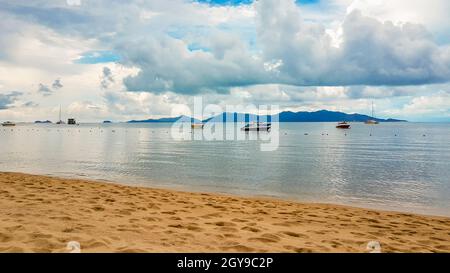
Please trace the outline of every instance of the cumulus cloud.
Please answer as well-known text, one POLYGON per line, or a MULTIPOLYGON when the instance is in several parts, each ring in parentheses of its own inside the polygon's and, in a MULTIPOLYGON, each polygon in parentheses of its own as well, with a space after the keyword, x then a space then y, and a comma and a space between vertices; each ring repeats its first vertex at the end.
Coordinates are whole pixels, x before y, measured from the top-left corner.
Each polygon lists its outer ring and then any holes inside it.
POLYGON ((32 101, 28 101, 28 102, 22 104, 23 107, 32 107, 30 108, 38 107, 39 105, 39 104, 32 101))
POLYGON ((391 21, 397 24, 403 24, 409 22, 423 25, 436 36, 437 40, 441 42, 450 42, 450 38, 448 37, 448 33, 450 30, 450 18, 448 14, 450 10, 450 2, 447 0, 430 0, 426 1, 420 0, 379 0, 375 1, 371 0, 354 0, 346 7, 348 14, 355 10, 360 10, 364 15, 384 21, 391 21))
POLYGON ((107 107, 110 112, 118 113, 123 116, 133 117, 140 116, 166 116, 170 115, 173 109, 182 108, 188 103, 188 100, 182 96, 170 92, 159 94, 154 94, 146 92, 123 92, 107 91, 103 96, 107 107))
POLYGON ((101 78, 101 80, 100 84, 103 89, 107 89, 113 82, 114 84, 114 78, 111 69, 108 67, 103 67, 101 78))
POLYGON ((19 97, 23 95, 23 93, 18 91, 12 91, 12 92, 5 94, 0 94, 0 110, 3 110, 8 109, 13 107, 13 104, 17 101, 19 97))
POLYGON ((406 104, 402 112, 412 114, 423 114, 427 115, 431 114, 436 115, 437 113, 446 117, 450 117, 450 94, 446 93, 438 93, 431 96, 420 96, 412 99, 410 103, 406 104))
POLYGON ((63 86, 60 79, 57 79, 53 82, 52 87, 53 89, 57 90, 62 88, 63 86))
POLYGON ((430 34, 420 25, 413 24, 395 25, 390 22, 381 22, 377 20, 363 15, 356 10, 348 14, 342 24, 342 41, 338 48, 332 46, 332 40, 322 25, 303 21, 299 10, 293 1, 282 1, 267 0, 258 2, 258 31, 264 51, 264 57, 268 60, 281 60, 283 64, 279 69, 286 78, 279 80, 295 85, 329 85, 333 86, 346 85, 410 85, 441 82, 448 81, 450 74, 450 52, 448 47, 439 47, 433 40, 430 34))
MULTIPOLYGON (((37 101, 42 108, 64 103, 68 105, 76 101, 81 102, 75 109, 98 116, 89 105, 106 105, 106 114, 119 113, 129 116, 168 112, 177 102, 167 102, 164 98, 184 100, 191 95, 200 93, 213 102, 274 102, 286 105, 302 104, 311 107, 333 107, 333 103, 347 106, 358 105, 364 108, 367 99, 381 100, 387 97, 393 101, 398 97, 431 96, 436 85, 450 85, 450 48, 442 33, 448 33, 448 0, 431 0, 424 4, 418 0, 406 1, 331 0, 305 5, 293 0, 259 0, 247 5, 221 6, 182 0, 82 1, 82 5, 72 6, 65 1, 54 0, 34 1, 0 1, 0 80, 4 90, 22 90, 31 85, 41 82, 27 100, 37 101), (87 62, 76 62, 88 52, 111 52, 115 63, 100 57, 95 64, 87 62), (91 92, 98 89, 109 90, 102 92, 91 92), (110 93, 112 89, 126 91, 110 93), (62 76, 64 84, 55 75, 62 76), (318 8, 326 7, 325 13, 318 8), (151 100, 159 102, 156 106, 151 100)), ((389 107, 403 106, 398 103, 389 107)))
POLYGON ((38 90, 36 90, 44 96, 50 96, 53 92, 48 86, 41 83, 39 83, 38 88, 38 90))
POLYGON ((228 91, 228 87, 249 85, 267 81, 271 78, 262 68, 260 61, 254 58, 246 51, 234 44, 225 53, 222 48, 216 57, 213 52, 195 51, 190 51, 183 41, 165 37, 156 38, 146 38, 135 43, 127 43, 118 47, 119 51, 126 47, 127 51, 121 51, 125 64, 140 68, 138 75, 125 78, 124 83, 129 91, 146 91, 158 93, 169 91, 185 94, 191 94, 214 91, 219 92, 228 91))
POLYGON ((55 91, 60 89, 64 87, 63 86, 60 79, 55 79, 51 86, 51 87, 42 83, 39 83, 37 92, 46 97, 52 95, 54 92, 55 91))
POLYGON ((383 112, 387 115, 402 117, 410 120, 421 121, 427 121, 432 120, 436 121, 449 122, 450 120, 450 92, 440 91, 430 95, 426 95, 413 97, 405 104, 400 107, 393 108, 384 110, 386 111, 383 112))
MULTIPOLYGON (((87 2, 78 7, 62 6, 55 1, 49 1, 44 5, 35 5, 24 2, 6 4, 3 8, 8 12, 24 18, 33 20, 57 32, 75 34, 86 39, 94 38, 100 45, 109 47, 121 56, 120 64, 139 69, 139 73, 125 78, 123 82, 127 90, 160 93, 171 91, 182 94, 192 94, 210 92, 228 92, 231 87, 265 84, 286 84, 300 86, 387 85, 414 85, 447 82, 450 77, 450 47, 438 45, 423 25, 407 23, 397 24, 388 21, 384 22, 365 15, 358 11, 368 5, 354 3, 339 26, 339 41, 338 45, 324 22, 313 22, 305 20, 301 9, 294 0, 262 0, 250 5, 235 7, 221 7, 183 1, 165 1, 156 0, 145 2, 137 1, 108 3, 108 10, 105 1, 87 2), (251 32, 246 32, 247 39, 238 34, 244 29, 242 22, 255 28, 253 40, 251 32), (190 46, 195 43, 202 45, 201 50, 190 50, 190 46), (109 15, 113 11, 119 15, 113 21, 109 15), (153 15, 142 17, 142 12, 153 15), (178 33, 169 33, 175 28, 178 33)), ((112 78, 103 71, 101 88, 108 88, 112 78)))
POLYGON ((341 42, 337 48, 323 24, 303 21, 300 10, 293 0, 278 1, 272 0, 263 0, 256 4, 257 37, 258 45, 262 50, 258 53, 253 52, 238 38, 222 33, 205 37, 208 50, 190 51, 184 41, 168 37, 146 38, 117 45, 115 49, 124 57, 123 64, 139 68, 139 74, 124 79, 124 84, 129 91, 145 91, 159 93, 169 91, 185 94, 193 94, 203 92, 226 92, 231 87, 261 84, 286 84, 300 86, 327 86, 366 85, 379 86, 416 85, 447 82, 450 77, 450 47, 436 45, 431 34, 421 25, 408 23, 396 26, 391 22, 384 22, 365 16, 356 9, 347 15, 341 25, 341 42))

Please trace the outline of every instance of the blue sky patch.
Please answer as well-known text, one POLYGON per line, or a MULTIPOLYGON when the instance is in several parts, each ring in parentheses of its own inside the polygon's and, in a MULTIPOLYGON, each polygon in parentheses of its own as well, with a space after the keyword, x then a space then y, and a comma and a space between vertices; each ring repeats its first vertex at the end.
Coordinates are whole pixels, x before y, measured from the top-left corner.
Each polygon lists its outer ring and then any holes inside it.
POLYGON ((320 2, 320 0, 296 0, 296 3, 299 4, 316 4, 320 2))
POLYGON ((80 58, 75 61, 75 63, 82 64, 90 64, 105 63, 116 62, 120 61, 120 56, 111 51, 91 51, 83 54, 80 58))
POLYGON ((210 49, 198 43, 192 43, 188 45, 188 49, 191 51, 200 51, 209 52, 210 50, 210 49))
POLYGON ((221 6, 229 5, 234 6, 251 4, 254 1, 252 0, 196 0, 196 2, 202 3, 206 3, 212 5, 223 5, 221 6))

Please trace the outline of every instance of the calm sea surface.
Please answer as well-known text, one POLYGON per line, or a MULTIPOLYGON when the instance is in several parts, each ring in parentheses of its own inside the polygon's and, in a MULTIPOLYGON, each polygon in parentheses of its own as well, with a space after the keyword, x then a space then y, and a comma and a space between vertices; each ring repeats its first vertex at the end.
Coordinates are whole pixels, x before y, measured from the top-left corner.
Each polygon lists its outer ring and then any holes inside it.
POLYGON ((374 208, 450 216, 450 124, 426 123, 393 123, 371 126, 353 122, 351 130, 337 130, 334 123, 284 123, 280 124, 279 148, 272 152, 260 151, 261 140, 227 141, 185 141, 172 139, 170 131, 171 124, 83 124, 79 126, 36 124, 20 124, 12 128, 0 126, 0 171, 9 171, 114 181, 133 185, 261 196, 271 196, 304 201, 346 204, 374 208))

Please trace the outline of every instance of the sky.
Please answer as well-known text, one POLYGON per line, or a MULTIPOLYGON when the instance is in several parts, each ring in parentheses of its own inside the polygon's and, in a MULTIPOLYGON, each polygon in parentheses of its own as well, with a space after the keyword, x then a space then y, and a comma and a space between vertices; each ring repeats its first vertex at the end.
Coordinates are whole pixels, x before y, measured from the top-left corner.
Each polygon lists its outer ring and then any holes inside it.
POLYGON ((187 113, 186 106, 192 104, 194 97, 202 96, 204 104, 212 103, 220 105, 279 105, 280 110, 301 111, 314 111, 324 109, 353 113, 370 114, 373 101, 377 117, 405 119, 413 121, 450 122, 450 0, 257 0, 132 0, 128 1, 110 0, 0 0, 0 121, 11 120, 16 121, 57 120, 60 104, 65 118, 73 117, 82 122, 96 122, 104 120, 123 121, 134 119, 158 118, 187 113))

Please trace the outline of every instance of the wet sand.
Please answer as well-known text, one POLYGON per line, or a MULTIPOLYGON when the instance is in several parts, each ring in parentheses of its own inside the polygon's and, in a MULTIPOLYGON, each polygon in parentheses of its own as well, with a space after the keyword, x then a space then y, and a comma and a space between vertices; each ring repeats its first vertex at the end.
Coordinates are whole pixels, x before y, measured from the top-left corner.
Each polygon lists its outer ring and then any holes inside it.
POLYGON ((195 193, 127 186, 108 183, 13 173, 0 173, 0 252, 66 252, 66 244, 70 241, 78 241, 81 245, 82 252, 367 252, 366 248, 368 241, 379 241, 383 252, 450 252, 450 218, 371 210, 337 205, 300 203, 266 198, 248 198, 206 193, 195 193))

